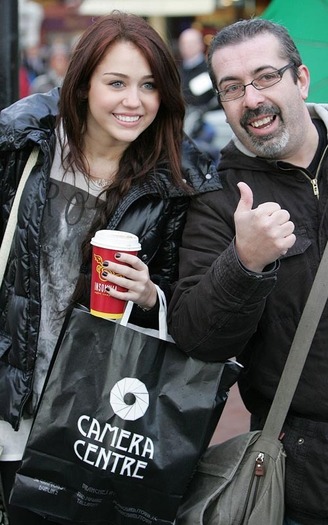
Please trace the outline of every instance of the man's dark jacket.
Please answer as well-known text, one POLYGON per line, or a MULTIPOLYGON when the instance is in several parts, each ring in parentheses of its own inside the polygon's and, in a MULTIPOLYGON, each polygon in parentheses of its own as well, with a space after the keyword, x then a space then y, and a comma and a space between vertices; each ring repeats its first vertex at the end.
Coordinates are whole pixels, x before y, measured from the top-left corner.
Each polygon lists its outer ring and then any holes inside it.
MULTIPOLYGON (((235 139, 223 150, 219 168, 223 190, 196 197, 190 208, 180 254, 180 278, 169 307, 169 329, 172 336, 183 350, 192 356, 207 360, 222 360, 235 356, 244 366, 239 383, 242 398, 248 410, 260 419, 265 417, 272 401, 303 309, 328 238, 328 157, 327 146, 322 156, 315 179, 306 170, 281 162, 270 162, 256 158, 235 139), (238 261, 234 247, 234 214, 241 195, 236 184, 240 181, 248 183, 254 195, 254 208, 265 202, 278 202, 283 209, 288 210, 295 227, 296 242, 287 254, 260 274, 246 271, 238 261)), ((299 496, 299 507, 306 524, 321 524, 317 517, 322 511, 323 523, 328 522, 328 308, 326 305, 292 404, 290 414, 302 423, 307 419, 307 432, 314 432, 312 427, 321 422, 322 446, 327 456, 317 459, 315 467, 311 467, 311 455, 317 445, 305 437, 305 424, 290 444, 303 459, 295 467, 301 471, 292 484, 296 491, 302 483, 309 499, 299 496), (316 469, 315 482, 310 488, 307 484, 305 466, 316 469), (316 518, 311 521, 313 508, 316 518), (310 498, 312 509, 307 507, 310 498)), ((322 119, 328 129, 328 106, 316 105, 308 107, 312 116, 322 119)))

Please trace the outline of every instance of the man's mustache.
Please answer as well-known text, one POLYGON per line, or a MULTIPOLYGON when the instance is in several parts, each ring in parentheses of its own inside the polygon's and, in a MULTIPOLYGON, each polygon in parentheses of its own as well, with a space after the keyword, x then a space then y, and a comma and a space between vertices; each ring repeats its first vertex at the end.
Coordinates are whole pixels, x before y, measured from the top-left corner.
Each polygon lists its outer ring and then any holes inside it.
POLYGON ((267 116, 274 115, 272 116, 280 115, 280 111, 278 107, 276 106, 262 106, 255 109, 247 109, 243 115, 240 122, 243 127, 246 127, 249 123, 250 120, 253 120, 261 116, 267 116))

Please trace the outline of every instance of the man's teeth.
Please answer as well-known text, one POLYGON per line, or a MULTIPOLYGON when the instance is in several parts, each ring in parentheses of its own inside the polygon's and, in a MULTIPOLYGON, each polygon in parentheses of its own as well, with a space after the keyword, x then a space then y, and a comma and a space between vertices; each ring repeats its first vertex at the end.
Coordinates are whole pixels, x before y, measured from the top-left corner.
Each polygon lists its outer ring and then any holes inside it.
POLYGON ((273 117, 267 117, 260 120, 256 121, 255 121, 251 123, 251 126, 257 128, 264 126, 271 123, 273 119, 273 117))
POLYGON ((118 120, 125 122, 135 122, 139 120, 139 116, 129 116, 119 115, 115 115, 118 120))

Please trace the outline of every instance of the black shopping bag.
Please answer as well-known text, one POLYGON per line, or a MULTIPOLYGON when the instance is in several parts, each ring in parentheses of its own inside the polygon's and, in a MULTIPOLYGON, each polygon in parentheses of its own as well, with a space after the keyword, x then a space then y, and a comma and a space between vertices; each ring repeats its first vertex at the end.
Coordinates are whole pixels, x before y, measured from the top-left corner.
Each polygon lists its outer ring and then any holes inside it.
POLYGON ((171 342, 165 341, 111 321, 92 316, 88 311, 76 308, 72 313, 41 400, 11 497, 11 503, 25 508, 61 523, 67 522, 110 525, 161 525, 173 523, 180 502, 199 459, 210 440, 225 404, 230 386, 236 381, 241 366, 232 361, 221 363, 207 363, 187 357, 171 342))

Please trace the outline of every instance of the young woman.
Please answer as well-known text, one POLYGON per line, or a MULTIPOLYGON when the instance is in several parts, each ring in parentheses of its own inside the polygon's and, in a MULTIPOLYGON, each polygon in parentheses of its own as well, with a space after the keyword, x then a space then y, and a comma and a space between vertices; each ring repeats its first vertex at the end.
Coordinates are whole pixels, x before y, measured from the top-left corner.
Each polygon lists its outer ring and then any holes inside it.
MULTIPOLYGON (((19 211, 17 228, 0 297, 0 419, 0 441, 4 448, 0 463, 3 491, 11 525, 25 525, 28 520, 35 525, 44 523, 44 519, 8 504, 9 495, 25 446, 32 420, 67 306, 73 301, 89 305, 91 248, 90 240, 97 229, 114 229, 128 231, 137 235, 143 248, 137 256, 121 254, 120 260, 129 263, 130 267, 120 267, 121 276, 115 279, 128 290, 123 295, 113 290, 112 295, 135 302, 133 323, 152 326, 156 317, 156 283, 169 295, 170 284, 176 279, 178 251, 186 211, 192 194, 218 189, 219 185, 214 165, 183 136, 184 105, 181 95, 180 82, 173 57, 160 36, 143 19, 133 15, 115 12, 97 20, 83 34, 74 50, 62 88, 31 96, 2 111, 0 119, 1 236, 6 224, 14 195, 28 155, 35 143, 39 146, 38 160, 26 184, 19 211)), ((115 262, 108 269, 115 271, 115 262)))

